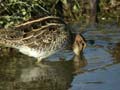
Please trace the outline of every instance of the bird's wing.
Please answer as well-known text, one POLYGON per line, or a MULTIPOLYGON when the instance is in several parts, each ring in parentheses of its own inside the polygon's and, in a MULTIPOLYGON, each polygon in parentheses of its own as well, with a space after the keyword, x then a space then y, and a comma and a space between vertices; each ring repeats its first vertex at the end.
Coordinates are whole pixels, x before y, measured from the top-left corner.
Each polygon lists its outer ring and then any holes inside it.
POLYGON ((0 31, 0 38, 4 38, 4 39, 12 41, 10 42, 15 42, 16 44, 20 44, 31 47, 42 47, 44 48, 50 45, 50 44, 55 42, 56 40, 57 42, 57 38, 60 37, 64 39, 66 38, 66 32, 64 31, 65 27, 65 25, 63 21, 57 17, 49 16, 48 17, 44 17, 39 19, 26 22, 21 24, 17 26, 16 26, 14 30, 4 30, 0 31), (60 36, 61 35, 63 36, 60 36))
POLYGON ((44 17, 39 19, 27 22, 18 26, 17 25, 17 29, 19 27, 25 27, 29 26, 28 27, 27 31, 23 31, 25 32, 23 36, 21 37, 23 37, 20 41, 25 45, 31 47, 42 47, 44 48, 48 46, 52 43, 53 43, 58 39, 56 38, 60 37, 61 33, 63 33, 64 32, 65 34, 64 28, 65 30, 65 24, 60 18, 51 16, 47 16, 49 17, 44 17))
POLYGON ((19 31, 12 29, 0 29, 0 39, 9 40, 15 41, 16 40, 21 40, 19 39, 23 38, 24 32, 23 31, 19 31))
POLYGON ((56 42, 58 37, 60 37, 61 33, 62 33, 61 29, 65 27, 64 26, 63 24, 54 23, 50 23, 48 24, 47 24, 43 26, 42 27, 37 29, 33 29, 32 31, 25 34, 24 35, 23 39, 21 39, 24 44, 25 45, 31 47, 40 47, 45 48, 50 46, 48 45, 52 45, 50 44, 56 42))

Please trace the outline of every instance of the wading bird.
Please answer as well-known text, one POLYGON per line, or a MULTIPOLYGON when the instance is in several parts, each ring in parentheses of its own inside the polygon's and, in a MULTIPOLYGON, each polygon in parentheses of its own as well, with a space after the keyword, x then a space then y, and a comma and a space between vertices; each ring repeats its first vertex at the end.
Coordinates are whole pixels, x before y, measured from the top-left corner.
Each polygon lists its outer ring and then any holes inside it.
POLYGON ((72 44, 73 44, 73 51, 74 51, 76 55, 81 54, 77 52, 80 51, 77 49, 80 49, 81 53, 84 48, 85 48, 86 44, 82 37, 79 35, 77 33, 73 39, 71 35, 72 35, 71 32, 67 26, 60 18, 52 16, 48 16, 46 17, 40 18, 35 20, 29 21, 16 26, 14 28, 10 29, 1 29, 0 32, 0 45, 4 45, 4 46, 13 48, 17 49, 22 53, 29 56, 37 58, 39 62, 45 58, 59 51, 72 44), (70 42, 73 41, 74 41, 74 44, 70 42), (71 40, 72 39, 74 40, 71 40))

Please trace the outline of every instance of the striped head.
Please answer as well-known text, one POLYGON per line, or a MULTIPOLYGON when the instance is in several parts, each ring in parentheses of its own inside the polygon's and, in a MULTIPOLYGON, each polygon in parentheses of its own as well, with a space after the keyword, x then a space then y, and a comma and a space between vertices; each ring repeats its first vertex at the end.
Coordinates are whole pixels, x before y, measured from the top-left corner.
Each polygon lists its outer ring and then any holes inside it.
POLYGON ((86 46, 86 43, 83 37, 82 36, 82 35, 77 34, 75 37, 75 39, 73 45, 73 52, 76 53, 74 54, 78 56, 81 55, 86 46))

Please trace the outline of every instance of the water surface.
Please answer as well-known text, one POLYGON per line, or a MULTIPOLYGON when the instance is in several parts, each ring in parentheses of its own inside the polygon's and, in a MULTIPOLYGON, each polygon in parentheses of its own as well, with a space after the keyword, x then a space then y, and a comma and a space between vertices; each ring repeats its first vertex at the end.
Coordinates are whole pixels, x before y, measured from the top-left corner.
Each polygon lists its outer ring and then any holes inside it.
POLYGON ((116 26, 106 25, 105 27, 104 25, 99 27, 93 28, 86 28, 87 32, 83 34, 87 41, 87 46, 81 59, 77 59, 79 58, 77 56, 76 58, 71 50, 65 50, 58 53, 48 58, 44 61, 42 63, 38 64, 35 63, 36 59, 27 56, 22 54, 15 50, 11 50, 4 48, 3 47, 0 51, 0 90, 69 90, 120 90, 120 86, 119 85, 120 81, 119 77, 120 73, 120 62, 120 28, 116 26))

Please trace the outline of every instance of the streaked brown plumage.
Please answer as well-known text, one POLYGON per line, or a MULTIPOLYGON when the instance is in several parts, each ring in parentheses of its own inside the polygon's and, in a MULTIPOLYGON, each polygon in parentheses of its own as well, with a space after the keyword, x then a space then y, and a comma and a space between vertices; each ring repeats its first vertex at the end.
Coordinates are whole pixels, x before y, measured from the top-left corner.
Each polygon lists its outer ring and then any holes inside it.
POLYGON ((44 17, 36 20, 30 21, 27 22, 17 26, 13 29, 6 29, 8 30, 2 29, 0 31, 0 44, 4 45, 8 47, 16 48, 17 49, 24 54, 34 57, 38 59, 38 61, 40 61, 45 58, 49 56, 66 47, 70 44, 71 38, 70 31, 66 28, 66 24, 57 17, 49 16, 48 17, 44 17))

